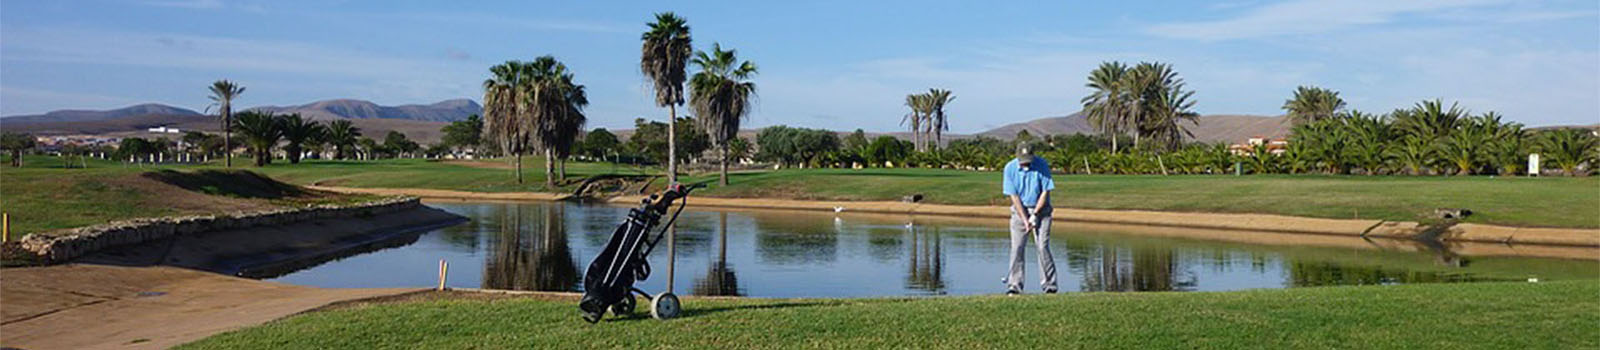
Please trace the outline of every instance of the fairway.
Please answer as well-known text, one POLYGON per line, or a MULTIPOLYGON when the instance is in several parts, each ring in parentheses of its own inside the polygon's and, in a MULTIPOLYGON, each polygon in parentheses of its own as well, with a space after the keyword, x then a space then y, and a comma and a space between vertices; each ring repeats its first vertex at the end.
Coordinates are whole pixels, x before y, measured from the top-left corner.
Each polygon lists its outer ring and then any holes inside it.
POLYGON ((322 349, 433 348, 917 348, 971 349, 978 348, 1472 348, 1495 349, 1546 348, 1593 348, 1600 345, 1592 335, 1600 331, 1600 303, 1593 297, 1600 289, 1594 281, 1548 283, 1493 283, 1309 288, 1210 293, 1075 293, 1053 295, 888 299, 686 299, 684 318, 658 322, 643 315, 591 325, 577 319, 576 301, 523 299, 503 300, 431 300, 312 313, 213 337, 178 348, 188 349, 317 348, 322 349))
MULTIPOLYGON (((1600 177, 1543 177, 1431 176, 1229 175, 1057 175, 1053 202, 1057 207, 1095 209, 1271 214, 1324 218, 1430 222, 1435 208, 1467 208, 1475 213, 1464 222, 1515 226, 1600 228, 1600 177)), ((131 166, 112 161, 91 161, 88 169, 65 169, 57 157, 29 156, 26 168, 0 168, 0 184, 6 195, 0 205, 13 216, 15 232, 32 232, 102 223, 108 220, 210 212, 205 205, 156 200, 147 188, 127 184, 127 179, 152 170, 226 170, 216 164, 190 165, 131 166)), ((923 194, 927 203, 963 205, 1006 205, 999 193, 999 173, 943 169, 793 169, 748 171, 732 174, 730 186, 718 186, 715 173, 687 175, 681 181, 710 185, 696 194, 707 196, 807 200, 896 201, 909 194, 923 194)), ((232 169, 255 171, 292 184, 376 188, 407 188, 486 192, 568 192, 584 177, 601 174, 659 175, 660 169, 605 163, 569 162, 568 181, 546 189, 541 157, 524 158, 524 182, 518 183, 506 159, 463 161, 404 159, 368 161, 308 160, 299 164, 276 163, 265 167, 238 166, 232 169)), ((665 182, 658 178, 651 185, 658 190, 665 182)))

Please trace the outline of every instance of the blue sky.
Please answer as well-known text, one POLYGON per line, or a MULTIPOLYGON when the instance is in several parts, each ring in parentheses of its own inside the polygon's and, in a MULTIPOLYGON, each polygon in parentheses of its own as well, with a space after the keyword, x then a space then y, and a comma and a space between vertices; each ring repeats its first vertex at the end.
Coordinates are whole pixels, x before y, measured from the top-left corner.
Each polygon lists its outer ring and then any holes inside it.
POLYGON ((787 125, 881 131, 898 130, 904 95, 936 87, 954 90, 957 99, 949 106, 953 132, 962 133, 1079 110, 1086 73, 1103 60, 1171 62, 1196 92, 1199 113, 1276 115, 1296 85, 1311 84, 1338 90, 1353 108, 1378 113, 1433 98, 1458 101, 1473 111, 1494 110, 1528 125, 1600 123, 1600 5, 1595 1, 1407 1, 1049 2, 865 1, 705 2, 665 5, 658 1, 621 2, 257 1, 201 0, 51 1, 8 0, 0 4, 0 115, 28 114, 67 108, 107 109, 141 102, 157 102, 201 110, 208 104, 204 87, 220 77, 235 80, 249 87, 238 103, 245 106, 298 104, 329 98, 358 98, 385 104, 429 103, 450 98, 478 98, 490 64, 551 54, 566 63, 590 92, 590 127, 631 127, 634 117, 663 118, 637 69, 639 35, 653 12, 675 11, 689 20, 697 49, 717 42, 760 64, 758 104, 748 126, 787 125))

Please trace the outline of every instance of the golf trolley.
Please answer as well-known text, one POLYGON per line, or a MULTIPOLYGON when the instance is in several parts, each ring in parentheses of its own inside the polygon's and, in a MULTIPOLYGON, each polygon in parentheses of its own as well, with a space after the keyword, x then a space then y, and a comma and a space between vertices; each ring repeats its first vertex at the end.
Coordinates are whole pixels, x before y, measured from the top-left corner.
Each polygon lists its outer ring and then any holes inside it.
POLYGON ((665 235, 686 204, 683 200, 696 187, 674 184, 665 191, 645 199, 639 208, 631 209, 625 221, 616 229, 603 249, 590 264, 584 276, 584 293, 579 304, 584 320, 593 323, 597 323, 608 309, 615 315, 631 315, 636 305, 635 293, 651 300, 651 313, 655 318, 664 319, 676 317, 680 310, 679 298, 669 291, 654 296, 633 286, 635 282, 647 279, 652 271, 646 258, 665 235), (653 235, 648 234, 670 210, 671 214, 664 226, 653 235), (675 211, 672 207, 674 201, 681 201, 675 211))

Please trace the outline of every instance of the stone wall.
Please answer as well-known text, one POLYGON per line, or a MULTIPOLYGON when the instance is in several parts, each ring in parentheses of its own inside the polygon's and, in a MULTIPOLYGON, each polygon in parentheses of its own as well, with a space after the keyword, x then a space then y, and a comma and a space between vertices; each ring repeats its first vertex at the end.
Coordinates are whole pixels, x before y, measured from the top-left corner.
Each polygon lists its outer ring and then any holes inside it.
POLYGON ((98 250, 121 245, 141 243, 180 235, 201 234, 208 232, 244 228, 256 226, 280 225, 312 220, 370 216, 421 207, 420 199, 414 197, 386 199, 350 205, 325 204, 304 207, 240 212, 218 215, 186 216, 124 220, 103 224, 28 235, 21 240, 21 247, 51 262, 63 262, 98 250))

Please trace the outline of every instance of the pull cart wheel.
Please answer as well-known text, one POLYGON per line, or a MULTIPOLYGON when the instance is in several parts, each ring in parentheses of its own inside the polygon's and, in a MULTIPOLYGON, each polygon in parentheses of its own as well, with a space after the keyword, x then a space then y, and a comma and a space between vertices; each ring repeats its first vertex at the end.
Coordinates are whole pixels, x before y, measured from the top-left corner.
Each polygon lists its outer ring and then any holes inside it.
POLYGON ((611 310, 615 315, 619 316, 630 315, 635 311, 636 303, 636 298, 632 293, 628 293, 623 299, 619 300, 616 304, 612 305, 611 310))
POLYGON ((604 314, 594 313, 585 311, 582 316, 583 320, 592 324, 599 322, 604 314))
POLYGON ((652 308, 651 312, 653 317, 659 319, 668 319, 677 317, 681 310, 681 306, 677 297, 673 294, 669 292, 665 292, 658 295, 652 299, 652 308))

